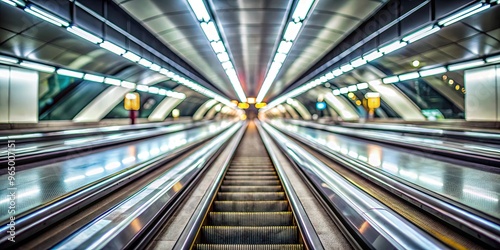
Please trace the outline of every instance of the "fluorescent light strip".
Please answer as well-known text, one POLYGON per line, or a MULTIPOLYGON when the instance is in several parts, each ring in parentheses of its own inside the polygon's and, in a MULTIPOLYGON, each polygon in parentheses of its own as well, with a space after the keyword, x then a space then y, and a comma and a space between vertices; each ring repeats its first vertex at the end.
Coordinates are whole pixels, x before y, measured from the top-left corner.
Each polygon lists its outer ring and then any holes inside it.
POLYGON ((85 74, 84 79, 87 80, 97 82, 103 83, 104 81, 104 77, 90 74, 85 74))
POLYGON ((274 62, 275 61, 279 63, 283 63, 285 60, 287 56, 286 54, 278 53, 277 53, 274 58, 274 62))
POLYGON ((352 70, 353 69, 355 68, 351 65, 349 64, 345 64, 347 65, 342 65, 340 68, 341 71, 345 73, 346 72, 348 72, 352 70))
POLYGON ((160 89, 157 87, 149 87, 149 91, 148 89, 149 93, 155 94, 158 94, 160 89))
POLYGON ((404 74, 398 76, 400 81, 403 81, 413 79, 419 78, 420 76, 418 72, 413 72, 404 74))
POLYGON ((129 61, 138 62, 141 58, 141 57, 132 52, 128 51, 126 53, 122 55, 125 58, 131 60, 129 61))
POLYGON ((225 70, 229 69, 234 68, 232 63, 231 61, 227 61, 227 62, 222 63, 222 66, 224 69, 225 70))
POLYGON ((58 69, 56 72, 57 74, 71 77, 76 78, 82 78, 84 75, 84 73, 75 71, 73 71, 65 69, 58 69))
POLYGON ((447 71, 446 67, 440 67, 436 68, 426 70, 420 71, 419 72, 420 76, 423 77, 439 74, 445 73, 447 71))
POLYGON ((345 94, 349 92, 349 89, 346 87, 341 88, 339 89, 341 94, 345 94))
POLYGON ((57 26, 62 26, 66 27, 70 24, 66 21, 53 15, 42 10, 41 9, 36 7, 37 6, 30 5, 29 7, 24 9, 27 13, 31 14, 40 18, 53 24, 57 26))
POLYGON ((339 89, 336 89, 332 91, 333 95, 337 96, 341 94, 339 89))
POLYGON ((136 87, 136 90, 146 92, 150 89, 149 88, 147 85, 140 85, 139 83, 136 87))
POLYGON ((435 26, 431 25, 427 27, 420 30, 409 35, 404 37, 402 40, 407 42, 410 43, 414 42, 430 35, 440 30, 440 28, 439 26, 435 26))
POLYGON ((161 70, 161 66, 158 65, 153 63, 149 68, 154 71, 159 72, 161 70))
POLYGON ((302 22, 294 23, 296 22, 289 22, 289 24, 288 24, 284 34, 283 39, 289 41, 294 41, 298 34, 302 26, 302 22))
POLYGON ((305 19, 308 13, 314 2, 314 0, 300 0, 297 5, 293 13, 292 18, 292 19, 301 21, 305 19))
POLYGON ((210 20, 210 16, 204 3, 203 0, 188 0, 188 2, 189 4, 196 16, 199 21, 203 21, 207 22, 210 20))
POLYGON ((219 36, 218 32, 215 26, 214 22, 211 21, 207 23, 205 22, 201 23, 201 27, 202 29, 209 41, 219 41, 221 40, 219 36))
POLYGON ((351 60, 351 65, 356 68, 357 67, 361 66, 366 64, 367 62, 366 60, 362 58, 357 58, 359 59, 356 59, 352 61, 351 60))
POLYGON ((372 61, 379 58, 384 54, 378 51, 373 51, 373 52, 363 55, 363 59, 367 61, 367 62, 372 61))
POLYGON ((121 80, 116 79, 112 78, 110 78, 106 77, 104 81, 104 83, 112 85, 120 86, 121 80))
POLYGON ((448 66, 448 70, 450 71, 454 71, 459 70, 471 68, 483 65, 485 64, 484 60, 480 59, 476 60, 473 60, 471 61, 454 64, 448 66))
POLYGON ((106 41, 103 42, 98 45, 103 48, 116 54, 121 55, 125 53, 126 51, 126 50, 110 42, 106 41))
POLYGON ((3 62, 16 64, 20 61, 16 58, 5 56, 0 55, 0 62, 3 62))
POLYGON ((20 64, 21 66, 32 69, 48 73, 52 73, 55 71, 55 67, 50 66, 37 63, 30 62, 26 61, 22 61, 20 64))
POLYGON ((135 89, 136 88, 136 84, 134 83, 133 83, 126 81, 122 81, 121 84, 121 86, 127 88, 131 89, 135 89))
POLYGON ((218 59, 220 62, 224 62, 229 61, 229 55, 225 52, 217 54, 218 59))
POLYGON ((72 33, 86 40, 96 44, 99 43, 103 42, 104 41, 100 38, 86 31, 75 26, 70 26, 72 27, 67 27, 67 30, 72 33))
POLYGON ((142 65, 149 68, 152 64, 153 63, 143 58, 141 59, 140 59, 138 63, 141 65, 142 65))
POLYGON ((211 45, 213 49, 216 53, 219 53, 226 52, 226 49, 222 41, 218 41, 216 42, 211 42, 211 45))
POLYGON ((16 4, 16 3, 13 2, 9 0, 1 0, 4 2, 14 7, 18 6, 16 4))
POLYGON ((448 17, 443 19, 438 22, 438 25, 442 25, 446 26, 445 24, 453 21, 460 18, 461 20, 461 16, 463 16, 477 9, 481 8, 483 4, 482 3, 478 3, 469 7, 454 14, 448 17))
POLYGON ((289 52, 291 48, 293 43, 288 41, 281 41, 279 45, 278 50, 277 52, 280 53, 284 54, 288 54, 288 52, 289 52))
POLYGON ((459 17, 443 24, 443 26, 447 26, 459 21, 477 13, 478 13, 487 9, 491 7, 489 6, 491 5, 487 4, 482 7, 459 17))
POLYGON ((350 85, 352 86, 348 86, 348 90, 351 92, 357 91, 358 90, 356 85, 350 85))
POLYGON ((379 49, 379 51, 385 54, 387 54, 399 49, 407 45, 407 43, 406 42, 396 41, 379 49))
POLYGON ((330 72, 330 73, 325 74, 326 80, 330 80, 336 77, 333 75, 334 74, 330 72))
POLYGON ((399 80, 398 76, 393 76, 385 78, 384 79, 383 77, 382 82, 386 84, 398 82, 399 80))
POLYGON ((369 87, 368 83, 360 83, 356 85, 359 90, 366 89, 369 87))
POLYGON ((498 56, 494 56, 486 58, 486 62, 489 63, 496 62, 500 61, 500 55, 496 55, 498 56))
POLYGON ((331 72, 334 76, 339 76, 343 74, 343 71, 340 69, 336 69, 331 72))

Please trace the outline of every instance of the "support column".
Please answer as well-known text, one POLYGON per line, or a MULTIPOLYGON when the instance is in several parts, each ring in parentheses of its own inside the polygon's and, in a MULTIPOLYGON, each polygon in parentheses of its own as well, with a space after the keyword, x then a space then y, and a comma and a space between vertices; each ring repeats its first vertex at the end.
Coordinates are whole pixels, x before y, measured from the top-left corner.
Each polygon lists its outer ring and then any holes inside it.
POLYGON ((38 123, 38 95, 39 77, 38 72, 30 70, 6 66, 0 66, 0 123, 38 123))

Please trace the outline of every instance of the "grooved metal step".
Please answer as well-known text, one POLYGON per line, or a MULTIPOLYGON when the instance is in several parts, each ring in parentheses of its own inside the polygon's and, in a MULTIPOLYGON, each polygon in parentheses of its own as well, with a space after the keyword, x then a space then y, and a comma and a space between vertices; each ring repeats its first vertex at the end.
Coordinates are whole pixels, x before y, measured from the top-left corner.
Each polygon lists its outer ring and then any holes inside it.
POLYGON ((214 201, 214 207, 213 211, 226 212, 269 212, 288 211, 288 205, 287 201, 281 201, 214 201))
POLYGON ((259 136, 249 132, 244 138, 224 177, 210 209, 198 234, 196 249, 217 250, 241 249, 246 250, 254 249, 258 250, 291 249, 304 249, 295 220, 280 180, 275 168, 263 147, 259 145, 260 141, 259 136))
POLYGON ((292 212, 286 212, 209 212, 209 224, 217 226, 282 226, 293 225, 293 217, 292 212))
POLYGON ((236 175, 256 176, 266 176, 271 175, 275 176, 277 174, 273 171, 263 171, 257 172, 254 170, 250 171, 229 171, 226 173, 226 177, 236 175))
POLYGON ((213 244, 292 244, 297 243, 298 235, 298 230, 297 226, 261 226, 257 227, 243 226, 203 226, 201 232, 201 236, 204 243, 213 244))
POLYGON ((218 200, 222 200, 243 201, 262 201, 271 200, 269 201, 276 200, 284 200, 285 196, 284 192, 219 192, 217 195, 218 200))
POLYGON ((263 186, 269 186, 280 185, 280 181, 278 180, 254 180, 250 181, 246 180, 224 180, 222 184, 223 185, 228 185, 247 186, 258 186, 262 185, 263 186))
POLYGON ((220 191, 225 192, 277 192, 282 191, 282 187, 278 185, 274 186, 224 186, 224 185, 220 187, 220 191))
POLYGON ((276 174, 274 170, 275 169, 268 168, 262 169, 246 168, 243 168, 239 169, 229 169, 228 172, 235 173, 245 173, 254 172, 267 173, 271 173, 276 174))
POLYGON ((256 245, 234 244, 197 244, 197 248, 195 249, 204 250, 300 250, 304 248, 305 247, 301 244, 274 244, 256 245))
POLYGON ((257 176, 239 175, 230 175, 225 177, 226 180, 256 180, 254 179, 263 180, 276 180, 279 178, 275 175, 261 175, 257 176))

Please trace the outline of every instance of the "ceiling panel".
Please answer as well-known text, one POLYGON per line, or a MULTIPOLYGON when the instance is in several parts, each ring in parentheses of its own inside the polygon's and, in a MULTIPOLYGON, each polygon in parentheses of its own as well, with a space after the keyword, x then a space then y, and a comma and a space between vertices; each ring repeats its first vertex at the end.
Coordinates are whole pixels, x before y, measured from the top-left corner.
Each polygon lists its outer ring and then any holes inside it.
MULTIPOLYGON (((250 1, 226 0, 206 0, 226 43, 242 84, 247 96, 256 96, 264 79, 282 35, 283 30, 291 13, 290 9, 295 1, 281 0, 254 0, 250 1)), ((211 82, 231 97, 236 98, 235 93, 199 25, 186 1, 138 0, 119 1, 115 0, 118 4, 159 38, 170 48, 190 64, 211 82)), ((306 22, 281 71, 275 84, 268 95, 274 92, 282 90, 320 58, 363 21, 386 2, 369 0, 350 1, 346 0, 335 1, 327 0, 317 0, 310 17, 306 22)))

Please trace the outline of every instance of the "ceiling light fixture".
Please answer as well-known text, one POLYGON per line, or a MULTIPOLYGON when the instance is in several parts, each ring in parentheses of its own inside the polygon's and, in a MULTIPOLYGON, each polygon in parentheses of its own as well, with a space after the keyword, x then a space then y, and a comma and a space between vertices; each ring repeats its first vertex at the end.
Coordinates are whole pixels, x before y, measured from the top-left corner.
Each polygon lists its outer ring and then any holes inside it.
POLYGON ((259 103, 263 101, 263 100, 277 76, 293 44, 293 42, 297 37, 310 10, 315 0, 300 0, 296 7, 292 15, 292 20, 287 25, 283 33, 283 36, 273 58, 273 62, 266 75, 266 76, 258 93, 256 100, 259 103))
POLYGON ((204 3, 203 0, 188 0, 188 2, 196 16, 199 21, 203 21, 207 22, 210 20, 210 16, 204 3))
POLYGON ((419 71, 420 76, 423 77, 439 74, 445 73, 447 71, 446 67, 437 67, 439 68, 435 68, 426 70, 419 71))
POLYGON ((98 45, 103 48, 116 54, 121 55, 125 53, 126 51, 126 50, 110 42, 106 41, 103 42, 98 45))
POLYGON ((482 59, 477 59, 479 60, 475 60, 459 63, 453 64, 448 66, 448 70, 451 71, 461 70, 475 67, 480 66, 485 64, 485 61, 482 59))
POLYGON ((72 33, 84 39, 96 44, 99 43, 103 42, 104 41, 100 38, 86 31, 75 26, 69 26, 71 27, 67 27, 67 30, 72 33))
POLYGON ((26 61, 22 61, 20 64, 21 66, 32 69, 48 73, 52 73, 55 71, 55 67, 50 66, 42 64, 31 62, 26 61))
POLYGON ((27 11, 26 12, 40 18, 53 24, 57 26, 61 26, 66 27, 70 24, 66 21, 47 12, 42 10, 35 6, 31 5, 23 10, 27 11))
POLYGON ((57 74, 71 77, 76 78, 82 78, 84 75, 84 73, 70 70, 64 69, 58 69, 56 72, 57 74))
POLYGON ((477 13, 485 10, 489 8, 491 6, 488 4, 482 5, 484 4, 480 2, 480 3, 475 4, 446 18, 438 22, 438 25, 447 26, 477 13))

